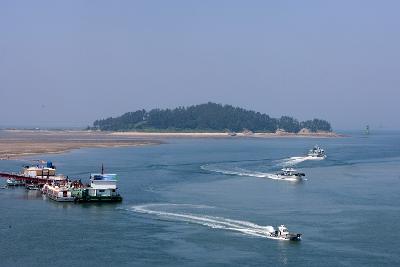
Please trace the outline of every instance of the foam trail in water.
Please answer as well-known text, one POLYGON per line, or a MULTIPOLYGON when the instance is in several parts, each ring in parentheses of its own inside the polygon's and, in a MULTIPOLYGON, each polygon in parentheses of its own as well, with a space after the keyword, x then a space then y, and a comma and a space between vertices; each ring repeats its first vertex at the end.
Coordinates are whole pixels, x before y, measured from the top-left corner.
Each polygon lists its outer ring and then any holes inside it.
POLYGON ((298 164, 307 160, 311 157, 305 156, 302 157, 292 157, 285 159, 284 159, 277 165, 279 166, 286 167, 290 166, 294 166, 294 165, 298 164))
POLYGON ((321 160, 325 158, 319 157, 305 156, 301 156, 299 157, 292 157, 285 159, 281 160, 277 165, 278 166, 286 167, 293 166, 302 162, 310 160, 315 161, 321 160))
MULTIPOLYGON (((220 217, 205 215, 195 214, 183 212, 178 212, 166 211, 165 208, 169 206, 175 207, 180 206, 184 207, 189 205, 169 204, 148 204, 146 205, 140 205, 131 207, 130 211, 131 210, 135 212, 153 215, 161 217, 172 220, 182 221, 205 226, 215 229, 220 229, 234 231, 253 236, 268 238, 270 238, 269 233, 274 231, 274 228, 271 226, 262 226, 251 222, 245 221, 236 220, 220 217), (164 210, 159 208, 164 206, 164 210)), ((197 208, 200 206, 191 206, 197 208)))
POLYGON ((217 167, 213 167, 210 165, 205 165, 201 166, 201 169, 212 172, 215 172, 228 175, 247 176, 253 177, 266 178, 270 178, 268 177, 272 175, 271 173, 258 172, 244 169, 240 168, 237 167, 232 169, 233 170, 219 168, 217 167))
POLYGON ((274 173, 269 173, 253 171, 240 168, 237 167, 231 170, 214 167, 210 165, 204 165, 200 168, 207 171, 219 173, 227 175, 247 176, 250 177, 267 178, 269 179, 285 181, 292 182, 298 182, 301 180, 308 180, 304 178, 302 179, 290 178, 286 178, 284 179, 278 175, 274 173))

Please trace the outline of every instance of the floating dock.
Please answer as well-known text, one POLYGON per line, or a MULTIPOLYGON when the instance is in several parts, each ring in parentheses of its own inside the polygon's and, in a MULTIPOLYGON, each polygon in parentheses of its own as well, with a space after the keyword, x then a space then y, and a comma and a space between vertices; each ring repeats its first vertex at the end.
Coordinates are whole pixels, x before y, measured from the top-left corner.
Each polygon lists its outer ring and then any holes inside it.
POLYGON ((0 177, 7 178, 7 182, 8 186, 25 185, 28 190, 40 190, 52 200, 60 202, 118 202, 122 201, 122 198, 118 192, 117 183, 117 174, 104 174, 104 170, 103 166, 101 174, 91 174, 90 179, 90 184, 85 185, 79 180, 72 181, 67 177, 60 175, 56 175, 56 170, 50 161, 46 167, 42 166, 26 166, 21 173, 0 172, 0 177))

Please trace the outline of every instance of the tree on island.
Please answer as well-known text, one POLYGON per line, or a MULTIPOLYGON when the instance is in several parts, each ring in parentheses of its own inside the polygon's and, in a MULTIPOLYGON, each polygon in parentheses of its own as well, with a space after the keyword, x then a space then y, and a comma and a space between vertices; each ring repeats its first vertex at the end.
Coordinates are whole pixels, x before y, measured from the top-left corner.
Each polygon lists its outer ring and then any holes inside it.
POLYGON ((127 131, 131 130, 148 131, 212 131, 216 132, 227 131, 240 132, 245 130, 249 130, 253 132, 276 132, 277 128, 292 133, 297 133, 303 128, 309 129, 312 132, 332 130, 330 123, 324 120, 318 119, 309 120, 302 122, 288 116, 283 116, 279 119, 273 118, 266 114, 228 105, 223 105, 210 102, 206 104, 195 105, 187 107, 180 107, 173 109, 153 109, 149 111, 144 110, 139 110, 132 112, 128 112, 118 117, 96 120, 93 124, 92 129, 98 129, 104 131, 127 131))

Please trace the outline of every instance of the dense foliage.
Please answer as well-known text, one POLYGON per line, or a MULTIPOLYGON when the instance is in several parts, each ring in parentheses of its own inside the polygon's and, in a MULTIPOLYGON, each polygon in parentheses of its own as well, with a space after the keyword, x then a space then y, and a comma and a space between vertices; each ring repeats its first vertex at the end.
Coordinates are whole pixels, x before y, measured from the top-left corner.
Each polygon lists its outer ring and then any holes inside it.
POLYGON ((300 127, 308 129, 313 132, 322 131, 332 131, 330 123, 324 120, 316 119, 312 119, 314 120, 309 120, 302 122, 300 127))
POLYGON ((239 132, 245 130, 249 130, 255 132, 274 132, 279 129, 294 133, 299 132, 301 128, 306 128, 313 132, 320 131, 331 131, 331 125, 326 121, 317 119, 300 122, 292 117, 284 116, 279 119, 272 118, 265 114, 236 107, 212 103, 208 103, 187 107, 180 107, 173 109, 154 109, 148 112, 144 110, 140 110, 126 113, 119 117, 96 120, 93 125, 94 129, 118 131, 137 130, 165 130, 180 131, 184 130, 189 131, 232 131, 239 132))

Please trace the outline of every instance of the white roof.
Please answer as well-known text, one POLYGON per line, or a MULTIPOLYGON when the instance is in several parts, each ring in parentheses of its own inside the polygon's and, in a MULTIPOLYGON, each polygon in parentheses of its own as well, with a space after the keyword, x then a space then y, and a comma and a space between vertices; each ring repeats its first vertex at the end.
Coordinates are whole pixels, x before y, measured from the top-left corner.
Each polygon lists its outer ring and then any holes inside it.
POLYGON ((117 188, 116 184, 94 184, 92 183, 90 187, 87 189, 95 189, 99 190, 98 189, 102 190, 109 189, 117 189, 117 188))
POLYGON ((42 169, 50 169, 54 170, 55 168, 48 167, 46 166, 39 165, 37 166, 30 166, 27 168, 25 169, 37 169, 35 170, 42 169))

